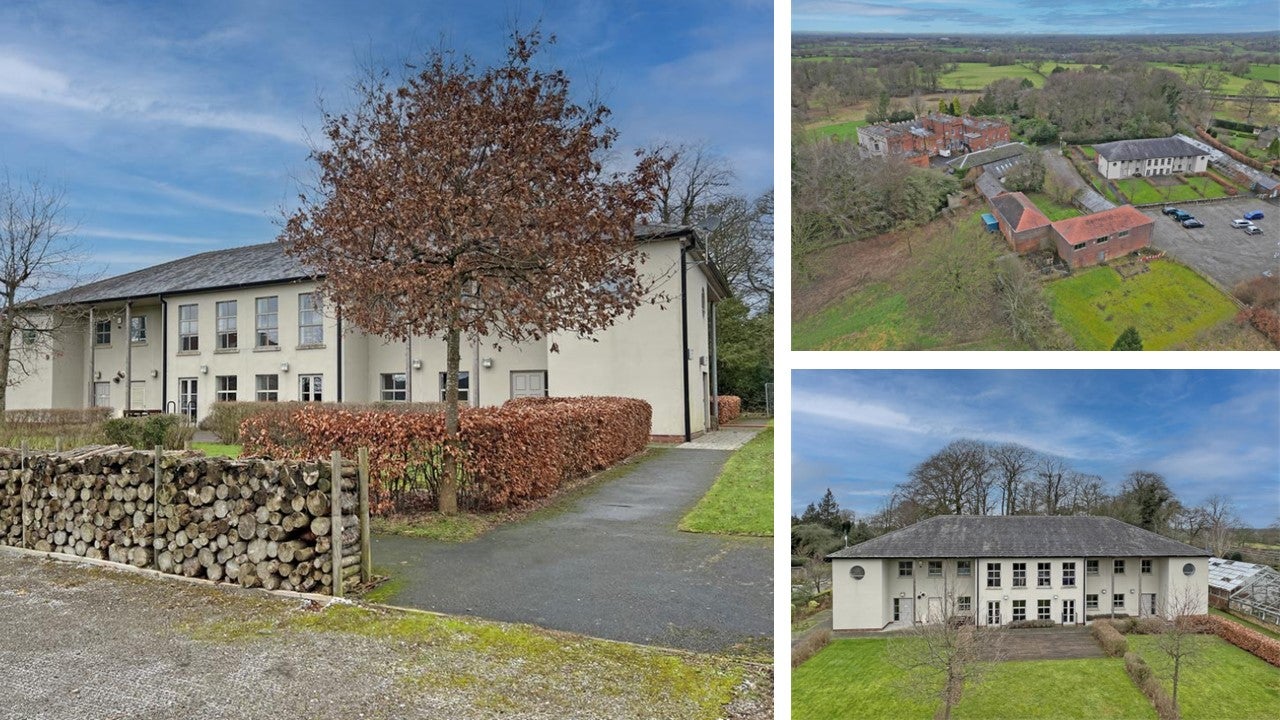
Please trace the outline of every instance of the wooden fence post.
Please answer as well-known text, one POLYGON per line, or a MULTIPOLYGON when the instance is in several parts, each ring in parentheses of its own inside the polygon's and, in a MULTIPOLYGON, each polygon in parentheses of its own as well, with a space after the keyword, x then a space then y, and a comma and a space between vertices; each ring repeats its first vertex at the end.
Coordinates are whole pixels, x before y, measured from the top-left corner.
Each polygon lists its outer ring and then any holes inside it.
POLYGON ((341 455, 339 451, 333 451, 331 462, 331 550, 332 576, 331 593, 333 597, 343 598, 342 538, 341 469, 341 455))
POLYGON ((63 440, 61 436, 55 436, 55 452, 61 453, 63 450, 63 440))
POLYGON ((22 501, 22 547, 29 550, 28 539, 28 531, 27 502, 25 496, 24 478, 26 469, 27 443, 25 439, 21 443, 20 472, 19 476, 20 480, 20 493, 22 501))
POLYGON ((157 445, 154 450, 155 452, 153 472, 153 490, 152 497, 153 513, 151 550, 152 560, 151 564, 153 568, 158 570, 158 562, 159 550, 157 546, 158 520, 158 488, 161 471, 161 459, 163 450, 163 446, 157 445))
POLYGON ((369 454, 367 446, 358 449, 358 508, 360 523, 360 553, 361 583, 367 583, 372 579, 369 499, 368 495, 369 487, 369 454))

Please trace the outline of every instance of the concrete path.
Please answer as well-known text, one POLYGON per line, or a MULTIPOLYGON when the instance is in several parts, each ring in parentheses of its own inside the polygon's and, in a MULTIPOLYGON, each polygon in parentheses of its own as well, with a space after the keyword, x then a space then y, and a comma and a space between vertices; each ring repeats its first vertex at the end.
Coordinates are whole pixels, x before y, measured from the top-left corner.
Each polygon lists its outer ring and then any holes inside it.
POLYGON ((744 445, 767 426, 761 425, 730 425, 722 427, 719 431, 706 433, 690 442, 679 444, 676 448, 687 449, 724 450, 732 451, 736 450, 744 445))
POLYGON ((815 614, 811 619, 814 623, 803 630, 792 632, 791 646, 794 648, 810 636, 825 631, 832 631, 832 610, 828 609, 824 609, 815 614))
POLYGON ((498 529, 468 544, 448 544, 396 536, 376 536, 373 545, 374 565, 389 570, 403 585, 389 603, 443 612, 520 622, 611 639, 702 651, 726 651, 743 644, 765 650, 772 637, 772 540, 683 533, 675 529, 681 517, 709 489, 730 452, 726 450, 678 447, 657 450, 620 478, 606 482, 557 512, 498 529))
POLYGON ((1043 153, 1046 163, 1047 169, 1051 172, 1063 183, 1077 190, 1076 200, 1088 213, 1094 213, 1116 208, 1115 204, 1109 201, 1080 176, 1072 163, 1058 152, 1050 150, 1043 153))
POLYGON ((1055 628, 1038 628, 1006 629, 1002 631, 1005 636, 1003 641, 1002 648, 1005 660, 1041 660, 1101 658, 1106 656, 1087 628, 1081 627, 1057 627, 1055 628))

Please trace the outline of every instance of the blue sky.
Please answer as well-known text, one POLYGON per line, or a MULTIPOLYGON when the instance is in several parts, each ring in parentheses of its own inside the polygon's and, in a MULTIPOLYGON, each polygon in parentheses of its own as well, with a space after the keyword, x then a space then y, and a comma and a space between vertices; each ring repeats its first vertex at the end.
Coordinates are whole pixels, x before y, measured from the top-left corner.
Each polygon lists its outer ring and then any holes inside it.
POLYGON ((772 3, 756 0, 597 3, 590 0, 511 2, 299 2, 235 0, 217 3, 91 2, 63 3, 6 2, 0 5, 0 161, 17 180, 35 173, 64 186, 79 239, 93 252, 96 269, 113 274, 213 248, 269 241, 276 237, 279 208, 296 196, 295 178, 309 177, 307 133, 318 134, 318 97, 334 108, 347 107, 349 85, 363 63, 395 67, 442 46, 469 53, 483 64, 501 61, 509 28, 541 19, 544 30, 559 36, 544 61, 567 70, 584 99, 595 92, 614 110, 613 125, 621 131, 618 152, 659 141, 705 143, 736 168, 739 192, 755 195, 772 186, 772 3))
POLYGON ((841 505, 861 513, 876 512, 893 486, 903 481, 911 468, 954 439, 969 438, 993 442, 1013 442, 1065 458, 1077 470, 1102 476, 1113 492, 1128 473, 1138 469, 1160 472, 1182 502, 1195 505, 1216 492, 1228 495, 1247 524, 1264 527, 1280 517, 1280 371, 794 371, 792 378, 792 508, 797 513, 831 487, 841 505))
POLYGON ((1256 32, 1280 29, 1280 14, 1274 0, 1046 0, 891 0, 882 2, 842 0, 792 0, 793 31, 959 34, 1047 33, 1060 34, 1123 34, 1256 32))

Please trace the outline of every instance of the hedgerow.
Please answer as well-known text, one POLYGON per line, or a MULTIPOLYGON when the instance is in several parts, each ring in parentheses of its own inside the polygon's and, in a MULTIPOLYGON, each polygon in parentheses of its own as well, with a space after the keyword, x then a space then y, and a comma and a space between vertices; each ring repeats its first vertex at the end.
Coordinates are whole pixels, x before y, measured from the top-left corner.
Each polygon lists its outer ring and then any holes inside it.
POLYGON ((720 395, 718 398, 718 417, 720 425, 727 424, 740 417, 742 409, 742 401, 740 397, 729 395, 720 395))

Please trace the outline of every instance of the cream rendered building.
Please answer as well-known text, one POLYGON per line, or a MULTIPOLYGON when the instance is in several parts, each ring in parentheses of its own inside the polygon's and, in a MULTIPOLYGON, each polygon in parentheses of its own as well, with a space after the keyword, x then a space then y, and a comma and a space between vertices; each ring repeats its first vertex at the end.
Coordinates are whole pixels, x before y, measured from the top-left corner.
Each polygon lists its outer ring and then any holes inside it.
POLYGON ((1208 612, 1208 553, 1112 518, 1081 516, 939 516, 831 554, 834 630, 876 630, 938 621, 954 614, 971 618, 980 626, 1001 625, 1020 620, 1049 620, 1059 624, 1084 625, 1092 616, 1115 613, 1134 616, 1167 615, 1172 604, 1188 601, 1198 613, 1208 612))
MULTIPOLYGON (((26 352, 27 375, 8 391, 9 409, 31 409, 106 406, 122 411, 184 413, 196 420, 206 416, 213 401, 246 400, 353 402, 442 400, 445 365, 445 342, 430 337, 391 343, 344 324, 340 312, 316 306, 314 277, 276 243, 208 252, 90 284, 35 301, 42 308, 57 308, 62 318, 49 346, 23 348, 25 338, 15 338, 15 353, 26 352)), ((723 277, 708 257, 701 231, 693 227, 637 226, 638 251, 644 255, 643 271, 669 300, 662 306, 647 304, 591 340, 561 335, 515 346, 483 340, 463 347, 464 399, 475 406, 493 406, 519 396, 619 395, 644 399, 653 406, 652 435, 672 439, 691 438, 711 428, 715 421, 715 304, 730 294, 723 277)))
POLYGON ((1154 138, 1116 141, 1092 146, 1097 154, 1097 169, 1107 179, 1120 179, 1135 176, 1167 175, 1177 173, 1197 173, 1206 171, 1209 158, 1208 152, 1176 136, 1165 138, 1154 138))

